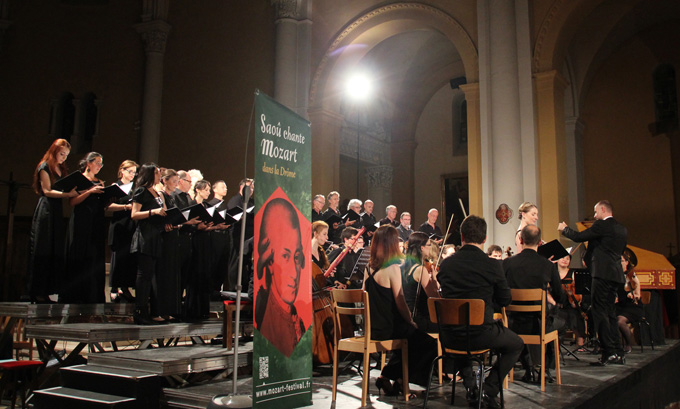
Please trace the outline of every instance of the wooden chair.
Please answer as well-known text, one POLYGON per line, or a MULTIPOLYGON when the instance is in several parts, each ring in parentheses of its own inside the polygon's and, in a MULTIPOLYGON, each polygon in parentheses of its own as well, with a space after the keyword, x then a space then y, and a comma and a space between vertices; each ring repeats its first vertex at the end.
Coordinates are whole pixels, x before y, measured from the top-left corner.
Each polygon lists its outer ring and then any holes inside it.
MULTIPOLYGON (((484 371, 484 355, 493 353, 491 349, 472 350, 468 349, 460 350, 448 347, 443 341, 442 332, 442 326, 448 326, 452 325, 465 326, 466 330, 467 343, 469 346, 469 331, 471 326, 478 326, 484 324, 485 302, 480 299, 450 299, 433 297, 428 299, 428 308, 431 321, 439 326, 439 340, 443 354, 439 356, 432 361, 423 407, 426 408, 429 395, 432 374, 436 363, 445 357, 454 358, 466 357, 478 363, 481 376, 479 388, 478 405, 480 409, 482 402, 484 371)), ((451 405, 454 405, 456 381, 453 381, 452 388, 451 405)), ((505 405, 501 386, 500 394, 501 406, 505 405)), ((499 386, 502 381, 499 377, 499 386)))
MULTIPOLYGON (((33 339, 27 338, 25 335, 25 324, 23 319, 17 319, 14 323, 14 325, 9 334, 12 336, 12 348, 15 352, 15 359, 20 360, 22 355, 27 356, 29 360, 32 360, 34 347, 33 339), (27 350, 27 353, 22 353, 23 350, 27 350)), ((0 327, 0 331, 5 331, 8 325, 10 325, 11 317, 3 317, 0 327)))
POLYGON ((370 309, 368 293, 362 290, 341 290, 333 289, 331 293, 331 306, 334 318, 334 345, 332 403, 336 402, 339 359, 339 351, 345 351, 363 354, 362 394, 361 407, 366 407, 370 375, 369 359, 371 354, 376 352, 383 353, 388 351, 401 350, 402 355, 403 384, 405 400, 409 401, 408 364, 408 343, 406 339, 396 339, 377 341, 371 339, 371 332, 370 309), (341 338, 341 326, 340 319, 341 315, 362 315, 364 324, 364 335, 345 338, 341 338), (354 307, 339 306, 352 303, 354 307))
MULTIPOLYGON (((561 378, 559 354, 559 344, 558 331, 556 330, 546 333, 545 329, 546 315, 546 292, 542 289, 511 289, 512 302, 509 306, 505 307, 507 312, 519 313, 530 312, 540 312, 541 318, 541 327, 540 334, 536 335, 532 334, 518 334, 522 339, 526 345, 541 345, 541 391, 545 391, 545 353, 546 344, 553 342, 554 344, 556 379, 557 384, 561 384, 561 378), (540 304, 517 305, 515 302, 539 302, 540 304)), ((511 380, 513 375, 511 370, 511 380)))
MULTIPOLYGON (((223 324, 223 347, 230 351, 233 348, 234 336, 233 322, 235 318, 236 306, 236 300, 223 300, 224 307, 223 324)), ((252 301, 246 300, 241 300, 241 316, 240 325, 252 324, 252 320, 247 319, 243 320, 243 313, 244 311, 252 313, 253 305, 252 301)))

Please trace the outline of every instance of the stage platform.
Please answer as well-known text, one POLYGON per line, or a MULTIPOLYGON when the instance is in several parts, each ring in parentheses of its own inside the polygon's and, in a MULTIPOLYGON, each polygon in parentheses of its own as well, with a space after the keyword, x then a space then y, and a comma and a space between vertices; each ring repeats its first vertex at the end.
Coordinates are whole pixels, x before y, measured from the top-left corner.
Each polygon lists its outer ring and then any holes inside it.
MULTIPOLYGON (((663 408, 673 402, 680 401, 680 376, 677 372, 677 364, 680 360, 680 343, 676 340, 666 340, 666 345, 656 347, 654 351, 646 346, 642 354, 638 346, 627 358, 626 365, 612 365, 605 367, 593 367, 588 364, 598 357, 588 354, 577 354, 581 361, 566 356, 566 363, 562 368, 562 385, 547 384, 545 392, 540 392, 540 385, 527 384, 517 380, 504 392, 506 408, 536 409, 541 408, 663 408)), ((321 373, 315 375, 313 381, 313 408, 347 409, 360 407, 361 389, 361 379, 359 375, 344 374, 340 376, 337 401, 334 407, 331 402, 332 379, 330 367, 325 366, 317 368, 321 373)), ((205 408, 212 396, 231 393, 232 382, 228 380, 180 389, 164 388, 161 399, 171 408, 205 408)), ((420 408, 423 403, 423 389, 415 385, 410 385, 418 397, 406 403, 402 398, 379 396, 374 382, 380 371, 371 369, 370 400, 369 408, 420 408)), ((428 404, 429 408, 450 408, 451 385, 434 385, 428 404)), ((456 401, 453 407, 462 408, 468 407, 463 386, 459 383, 456 389, 456 401)), ((238 392, 243 395, 252 393, 252 377, 239 378, 238 392)))

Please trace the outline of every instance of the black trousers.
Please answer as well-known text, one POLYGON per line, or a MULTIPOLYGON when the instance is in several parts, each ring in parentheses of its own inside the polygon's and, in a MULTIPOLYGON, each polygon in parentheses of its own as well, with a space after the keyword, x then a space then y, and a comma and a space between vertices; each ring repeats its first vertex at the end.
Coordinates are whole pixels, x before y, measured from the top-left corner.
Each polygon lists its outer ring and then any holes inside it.
POLYGON ((614 354, 618 354, 623 355, 623 351, 618 326, 618 322, 615 309, 615 303, 617 295, 617 288, 620 284, 616 282, 598 278, 593 278, 592 283, 592 314, 595 328, 597 332, 601 347, 603 357, 608 357, 614 354))
POLYGON ((135 308, 141 311, 142 316, 148 317, 150 314, 149 308, 153 277, 155 276, 158 265, 158 259, 146 254, 138 253, 137 258, 137 274, 135 290, 135 308))
MULTIPOLYGON (((484 389, 488 395, 495 396, 499 393, 501 385, 498 380, 499 372, 501 379, 505 378, 514 365, 523 349, 524 343, 518 335, 498 322, 492 324, 484 325, 482 329, 470 335, 470 350, 491 348, 499 354, 498 358, 485 381, 484 389)), ((472 388, 475 384, 475 379, 470 362, 466 358, 456 359, 456 368, 463 368, 461 372, 465 388, 472 388)), ((450 331, 443 339, 445 344, 456 349, 466 349, 466 337, 459 331, 450 331)))

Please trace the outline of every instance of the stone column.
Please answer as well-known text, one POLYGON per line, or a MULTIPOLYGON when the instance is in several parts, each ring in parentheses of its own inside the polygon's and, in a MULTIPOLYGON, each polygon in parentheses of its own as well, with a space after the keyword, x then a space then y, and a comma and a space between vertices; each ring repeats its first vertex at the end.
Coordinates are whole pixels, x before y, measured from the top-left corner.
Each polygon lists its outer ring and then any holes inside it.
POLYGON ((308 99, 310 79, 311 33, 311 21, 308 17, 311 13, 311 0, 272 0, 276 13, 276 29, 275 72, 275 91, 274 98, 279 102, 297 113, 301 116, 307 118, 308 99))
POLYGON ((384 218, 384 209, 390 204, 392 204, 392 197, 391 193, 393 178, 393 170, 392 166, 384 165, 366 168, 366 174, 365 174, 368 187, 368 196, 374 203, 374 213, 378 220, 384 218))
MULTIPOLYGON (((140 162, 158 161, 160 140, 163 81, 163 59, 168 36, 171 26, 159 17, 136 25, 135 28, 141 36, 145 47, 146 62, 142 111, 141 136, 139 158, 140 162)), ((149 8, 148 13, 143 15, 143 19, 158 17, 160 13, 166 18, 167 10, 167 0, 160 1, 145 1, 145 8, 149 8)))
POLYGON ((339 170, 340 162, 338 151, 340 153, 341 129, 344 118, 341 115, 326 109, 309 110, 309 116, 311 123, 312 147, 312 190, 313 194, 326 194, 332 190, 338 189, 340 178, 339 170))
POLYGON ((399 211, 406 211, 413 212, 415 208, 414 198, 415 182, 414 172, 415 164, 415 150, 418 144, 412 139, 392 141, 391 146, 391 164, 394 165, 393 171, 394 179, 398 182, 391 186, 391 197, 402 199, 393 203, 387 203, 396 205, 399 211))
POLYGON ((534 74, 534 84, 535 82, 539 165, 540 216, 543 221, 543 240, 549 241, 559 237, 556 227, 559 222, 569 217, 568 200, 568 185, 566 171, 566 152, 564 106, 564 93, 567 83, 556 70, 534 74))
POLYGON ((482 166, 480 122, 480 100, 479 83, 460 85, 460 89, 464 92, 467 104, 468 144, 468 172, 469 194, 469 209, 465 210, 470 214, 474 214, 479 215, 483 214, 482 175, 482 166))
POLYGON ((566 158, 567 178, 568 200, 569 213, 568 214, 568 223, 573 223, 584 219, 586 215, 582 213, 585 208, 584 169, 583 149, 582 145, 583 133, 585 126, 584 122, 578 117, 571 117, 566 119, 565 124, 565 140, 566 158))
POLYGON ((525 195, 525 178, 535 178, 534 166, 535 156, 529 146, 525 147, 524 139, 532 140, 533 107, 532 92, 526 92, 527 87, 531 90, 530 65, 521 63, 530 53, 529 32, 520 25, 528 18, 529 9, 524 1, 480 0, 478 4, 478 13, 480 69, 480 108, 482 209, 488 224, 488 242, 506 246, 514 244, 514 235, 517 227, 516 210, 523 201, 536 199, 525 195), (499 223, 495 217, 496 210, 502 203, 514 210, 513 218, 506 224, 499 223))

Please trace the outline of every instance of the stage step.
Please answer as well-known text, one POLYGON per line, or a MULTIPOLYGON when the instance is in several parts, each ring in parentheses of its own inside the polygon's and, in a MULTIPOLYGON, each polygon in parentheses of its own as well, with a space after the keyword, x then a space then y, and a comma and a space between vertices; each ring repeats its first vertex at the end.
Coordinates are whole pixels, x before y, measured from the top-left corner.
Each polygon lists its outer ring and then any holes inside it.
POLYGON ((135 398, 139 408, 157 408, 161 381, 157 374, 124 368, 113 368, 89 364, 90 365, 79 365, 60 369, 61 378, 63 387, 85 390, 93 392, 135 398))
POLYGON ((56 387, 47 389, 35 391, 31 401, 34 409, 84 409, 115 408, 115 409, 140 408, 134 398, 112 395, 77 389, 62 387, 56 387))

